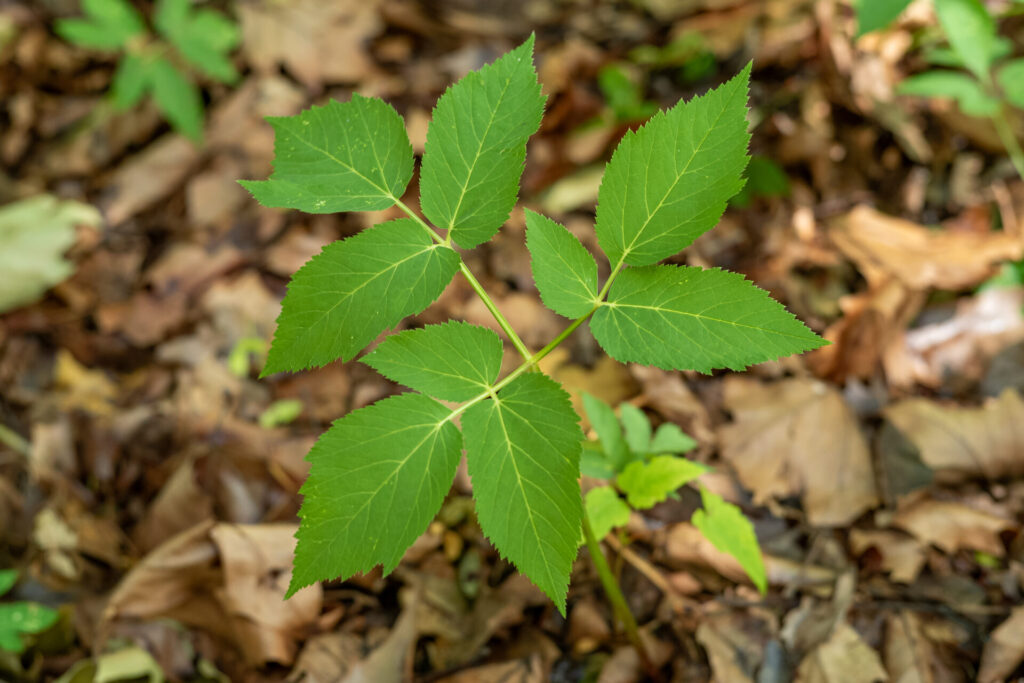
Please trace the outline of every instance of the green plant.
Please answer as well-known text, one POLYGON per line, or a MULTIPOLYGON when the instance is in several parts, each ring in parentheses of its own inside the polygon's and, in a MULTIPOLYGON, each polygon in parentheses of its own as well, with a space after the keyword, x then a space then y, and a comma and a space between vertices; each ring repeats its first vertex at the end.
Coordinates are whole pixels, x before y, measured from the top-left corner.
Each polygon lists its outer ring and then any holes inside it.
POLYGON ((621 122, 642 121, 653 115, 659 109, 656 102, 645 100, 643 87, 634 80, 635 76, 631 75, 625 65, 611 64, 602 68, 598 75, 598 85, 610 109, 616 120, 621 122))
MULTIPOLYGON (((924 55, 934 66, 945 67, 924 72, 906 79, 899 85, 899 92, 908 95, 954 99, 965 114, 991 120, 1018 174, 1024 179, 1024 153, 1014 131, 1009 111, 1010 105, 1024 110, 1024 58, 1005 60, 1012 52, 1012 42, 998 35, 996 21, 980 0, 934 0, 936 15, 950 46, 930 49, 924 55)), ((858 9, 860 32, 864 33, 885 26, 899 15, 910 0, 861 0, 858 9)))
MULTIPOLYGON (((22 653, 27 645, 25 636, 34 636, 50 628, 59 619, 59 612, 33 602, 0 603, 0 649, 13 653, 22 653)), ((0 570, 0 597, 10 591, 18 580, 18 573, 15 569, 0 570)))
MULTIPOLYGON (((603 564, 599 542, 615 529, 628 523, 631 510, 645 510, 674 496, 680 487, 691 484, 710 468, 680 456, 696 447, 697 443, 675 424, 663 423, 653 433, 651 423, 642 410, 628 403, 619 405, 619 419, 608 404, 588 394, 583 394, 584 410, 599 440, 584 442, 580 466, 583 474, 609 483, 589 489, 584 498, 583 536, 596 560, 599 573, 611 572, 603 564)), ((692 522, 717 549, 733 556, 762 593, 766 592, 767 581, 763 562, 753 527, 740 510, 703 486, 699 486, 703 508, 693 513, 692 522)), ((628 607, 613 594, 608 595, 627 632, 635 632, 637 628, 628 607)), ((638 635, 630 638, 639 642, 638 635)))
POLYGON ((361 361, 414 391, 387 398, 338 419, 311 449, 289 595, 315 582, 398 565, 407 547, 425 530, 447 495, 465 446, 479 524, 496 548, 549 596, 564 615, 569 578, 584 520, 579 461, 583 436, 567 393, 536 365, 586 321, 603 349, 620 361, 707 372, 722 367, 737 369, 825 344, 764 292, 735 272, 659 264, 716 224, 731 197, 740 189, 747 160, 747 93, 751 66, 719 88, 653 116, 643 128, 625 135, 608 165, 601 185, 596 223, 597 242, 609 260, 610 274, 600 287, 596 259, 566 228, 530 210, 525 215, 534 279, 544 304, 573 322, 539 351, 530 351, 462 259, 457 248, 470 249, 494 237, 516 203, 528 138, 539 128, 545 102, 532 61, 532 39, 450 87, 438 101, 429 126, 420 179, 420 205, 426 220, 400 199, 413 173, 414 156, 400 115, 382 100, 355 95, 347 102, 332 101, 293 117, 269 119, 276 133, 275 168, 269 180, 241 182, 262 204, 318 213, 383 210, 397 205, 406 215, 327 246, 292 276, 263 375, 350 360, 383 332, 431 304, 460 271, 522 357, 522 363, 501 378, 502 340, 490 329, 454 321, 391 334, 361 361))
POLYGON ((202 140, 203 102, 194 72, 222 83, 234 83, 239 76, 229 56, 240 40, 239 28, 228 18, 213 10, 192 8, 192 0, 157 0, 153 17, 153 24, 159 37, 153 35, 141 16, 128 0, 83 0, 84 18, 59 20, 55 30, 69 42, 92 49, 122 53, 122 57, 112 83, 111 96, 116 109, 127 109, 137 104, 148 93, 173 127, 198 143, 202 140))

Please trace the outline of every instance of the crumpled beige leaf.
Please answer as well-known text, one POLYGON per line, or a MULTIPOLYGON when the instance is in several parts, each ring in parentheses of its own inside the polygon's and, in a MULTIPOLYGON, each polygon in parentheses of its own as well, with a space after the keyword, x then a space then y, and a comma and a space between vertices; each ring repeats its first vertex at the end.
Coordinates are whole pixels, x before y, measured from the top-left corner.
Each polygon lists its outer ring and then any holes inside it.
POLYGON ((999 535, 1002 531, 1013 529, 1018 525, 1010 520, 997 515, 957 501, 939 500, 926 498, 916 501, 899 510, 893 518, 892 524, 909 532, 922 542, 934 545, 947 553, 953 553, 962 549, 977 550, 996 556, 1004 556, 1005 550, 999 535))
POLYGON ((984 648, 978 678, 979 683, 997 683, 1005 680, 1024 660, 1024 607, 1017 607, 1011 613, 1010 617, 996 628, 989 636, 984 648))
POLYGON ((310 90, 317 90, 325 83, 356 82, 364 78, 374 67, 365 49, 366 41, 379 33, 383 25, 379 12, 380 0, 290 0, 286 2, 260 0, 256 2, 240 3, 237 8, 243 32, 243 53, 256 71, 273 72, 280 63, 310 90))
POLYGON ((921 615, 911 609, 888 615, 884 648, 884 660, 892 683, 943 683, 962 680, 962 674, 943 661, 943 649, 956 649, 955 640, 950 628, 942 629, 943 623, 927 623, 921 615))
POLYGON ((51 287, 66 279, 74 270, 74 265, 64 258, 64 254, 76 241, 76 225, 98 226, 101 221, 99 212, 92 206, 73 201, 61 200, 52 195, 45 194, 32 197, 0 207, 0 283, 0 313, 32 302, 40 297, 51 287))
POLYGON ((878 653, 866 644, 852 627, 845 623, 840 623, 830 638, 807 655, 799 665, 796 678, 797 683, 872 683, 889 680, 878 653))
POLYGON ((911 399, 887 407, 884 412, 885 418, 896 427, 919 449, 921 460, 934 471, 936 480, 941 483, 952 484, 979 477, 991 480, 1024 475, 1024 401, 1016 391, 1007 388, 999 397, 977 408, 948 406, 926 399, 911 399))
POLYGON ((102 634, 118 618, 153 619, 165 616, 198 627, 237 644, 249 662, 256 664, 274 661, 289 665, 295 657, 296 643, 319 618, 322 604, 322 587, 318 584, 302 590, 285 603, 284 598, 289 580, 296 525, 286 524, 238 525, 223 523, 204 522, 168 540, 149 554, 123 578, 108 600, 100 630, 102 634))
POLYGON ((733 413, 734 421, 721 427, 718 433, 722 456, 735 468, 742 484, 753 492, 755 502, 762 503, 774 497, 800 496, 809 521, 816 526, 841 526, 849 523, 879 502, 868 447, 854 415, 836 390, 818 381, 809 379, 791 379, 765 384, 744 377, 730 376, 724 381, 725 407, 733 413))
POLYGON ((921 225, 881 213, 862 204, 834 221, 829 234, 836 246, 855 263, 873 290, 893 276, 912 289, 931 289, 962 290, 976 285, 993 275, 1000 263, 1009 260, 1017 260, 1024 256, 1024 241, 1021 236, 1008 231, 983 233, 948 230, 933 230, 921 225))
POLYGON ((852 552, 859 557, 873 547, 881 557, 881 568, 889 573, 892 580, 901 583, 911 583, 916 579, 926 559, 924 547, 914 538, 902 532, 885 529, 855 529, 850 529, 850 544, 852 552))

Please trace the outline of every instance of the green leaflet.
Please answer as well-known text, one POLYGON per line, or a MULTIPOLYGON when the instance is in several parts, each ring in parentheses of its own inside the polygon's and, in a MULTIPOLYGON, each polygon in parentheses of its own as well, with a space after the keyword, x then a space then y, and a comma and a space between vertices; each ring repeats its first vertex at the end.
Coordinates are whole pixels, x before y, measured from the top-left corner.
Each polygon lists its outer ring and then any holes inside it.
POLYGON ((628 464, 617 478, 616 483, 626 494, 630 505, 637 509, 645 509, 664 501, 668 495, 708 471, 707 467, 673 455, 655 456, 646 462, 637 461, 628 464))
MULTIPOLYGON (((51 627, 59 617, 59 613, 55 610, 31 602, 0 603, 0 650, 16 653, 22 652, 26 647, 21 635, 31 635, 39 633, 51 627)), ((18 575, 17 570, 0 570, 0 595, 7 593, 17 581, 18 575)))
POLYGON ((1024 58, 1008 61, 1006 64, 1002 66, 997 75, 997 80, 1007 100, 1016 107, 1024 109, 1024 58))
POLYGON ((58 20, 55 27, 58 34, 70 42, 85 47, 102 50, 115 50, 125 46, 131 39, 144 33, 145 27, 141 16, 128 0, 83 0, 82 8, 87 18, 58 20))
POLYGON ((150 77, 149 73, 150 63, 142 57, 134 54, 128 54, 120 61, 111 86, 111 94, 116 108, 124 110, 136 105, 145 94, 149 86, 150 77))
POLYGON ((742 513, 738 507, 728 502, 701 486, 703 508, 694 512, 692 522, 717 549, 736 558, 760 592, 764 594, 767 589, 767 580, 762 556, 752 524, 742 513))
POLYGON ((545 216, 526 209, 526 238, 531 257, 533 277, 544 304, 562 316, 573 319, 586 315, 593 309, 597 300, 597 264, 593 257, 574 235, 562 226, 545 216))
POLYGON ((599 192, 596 227, 599 244, 615 267, 620 260, 631 265, 650 265, 678 252, 715 225, 726 208, 728 200, 742 188, 749 140, 746 103, 751 68, 749 64, 740 74, 718 88, 654 116, 638 131, 624 136, 607 167, 599 192))
POLYGON ((154 22, 158 31, 171 42, 186 60, 206 75, 221 82, 231 83, 237 80, 238 74, 228 56, 240 41, 240 33, 236 25, 220 13, 204 9, 193 9, 191 0, 159 0, 154 15, 154 22))
POLYGON ((623 270, 609 292, 608 302, 597 311, 591 321, 591 329, 602 347, 617 360, 652 365, 665 369, 689 369, 707 373, 716 368, 743 369, 747 366, 819 347, 826 344, 766 293, 736 273, 715 269, 669 266, 653 266, 623 270))
POLYGON ((630 514, 630 509, 613 488, 608 486, 601 486, 589 490, 584 498, 587 517, 595 537, 599 540, 604 538, 614 528, 624 526, 629 522, 630 514))
POLYGON ((286 370, 294 371, 326 364, 339 358, 349 360, 385 330, 397 324, 403 318, 421 311, 437 298, 458 269, 459 257, 453 250, 436 244, 412 219, 398 219, 374 227, 347 239, 330 244, 297 271, 289 284, 263 375, 286 370))
POLYGON ((858 24, 858 36, 873 31, 886 27, 902 13, 910 3, 911 0, 859 0, 856 7, 858 24))
POLYGON ((991 65, 998 48, 995 21, 980 0, 935 0, 935 8, 940 23, 953 49, 962 60, 965 66, 979 78, 984 80, 988 79, 991 65))
POLYGON ((682 453, 691 450, 697 446, 697 442, 685 433, 675 424, 666 422, 659 426, 650 445, 650 452, 655 454, 670 453, 682 453))
POLYGON ((461 439, 457 428, 448 419, 452 412, 433 400, 419 394, 405 394, 383 400, 340 418, 317 442, 306 458, 311 464, 310 475, 300 491, 304 496, 300 513, 301 523, 296 536, 295 564, 288 595, 319 580, 348 577, 359 572, 367 572, 380 563, 387 574, 397 566, 409 545, 425 530, 449 491, 461 453, 461 439))
POLYGON ((539 127, 545 102, 532 61, 534 39, 532 35, 524 44, 483 68, 469 74, 446 91, 438 101, 429 125, 421 172, 421 206, 424 214, 439 228, 450 230, 450 236, 461 247, 470 248, 490 239, 507 219, 516 201, 525 157, 527 140, 539 127))
POLYGON ((652 430, 650 422, 643 411, 629 403, 621 403, 620 408, 621 421, 625 432, 626 442, 632 452, 639 455, 649 452, 652 430))
POLYGON ((613 471, 619 471, 630 458, 628 447, 623 438, 622 429, 619 421, 616 417, 612 408, 606 403, 587 393, 583 393, 583 404, 587 417, 596 433, 613 471))
POLYGON ((442 399, 454 401, 468 401, 489 388, 497 378, 502 362, 502 342, 496 333, 486 328, 454 321, 391 335, 362 361, 390 379, 413 389, 442 399))
POLYGON ((349 102, 330 101, 327 105, 312 107, 295 116, 268 118, 276 133, 274 171, 267 181, 240 181, 262 205, 272 207, 299 209, 311 213, 382 210, 391 207, 404 192, 413 172, 413 153, 402 119, 390 105, 377 98, 368 98, 355 94, 349 102))
POLYGON ((502 555, 511 561, 554 601, 560 612, 564 615, 570 571, 577 552, 582 520, 582 502, 578 480, 582 434, 568 396, 557 383, 540 373, 529 373, 519 377, 498 393, 497 400, 491 399, 472 406, 465 412, 462 421, 468 467, 481 528, 502 555))
POLYGON ((202 142, 203 112, 202 99, 198 88, 192 83, 165 58, 157 57, 150 62, 148 71, 154 99, 158 107, 175 128, 196 142, 202 142))
POLYGON ((977 80, 967 73, 944 70, 935 70, 918 74, 906 79, 899 84, 898 89, 899 94, 954 99, 965 114, 981 117, 997 114, 1001 105, 999 100, 987 94, 977 80))

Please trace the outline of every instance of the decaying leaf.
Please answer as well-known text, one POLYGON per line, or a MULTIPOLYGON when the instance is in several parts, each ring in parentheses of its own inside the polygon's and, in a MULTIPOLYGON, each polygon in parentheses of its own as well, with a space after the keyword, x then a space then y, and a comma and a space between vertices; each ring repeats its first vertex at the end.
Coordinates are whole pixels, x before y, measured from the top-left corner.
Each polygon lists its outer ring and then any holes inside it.
POLYGON ((837 626, 830 639, 808 654, 797 669, 796 681, 800 683, 872 683, 889 680, 878 653, 864 642, 856 631, 847 624, 842 623, 837 626))
POLYGON ((860 556, 872 548, 881 556, 881 568, 889 573, 894 582, 909 583, 916 579, 926 559, 923 546, 912 537, 898 531, 883 529, 852 529, 850 533, 850 543, 853 554, 860 556))
POLYGON ((929 399, 912 399, 889 406, 884 412, 886 419, 898 428, 919 450, 922 461, 935 472, 936 481, 952 484, 979 477, 991 480, 1024 475, 1024 458, 1020 457, 1024 449, 1024 402, 1016 391, 1007 389, 997 398, 977 408, 946 406, 929 399))
POLYGON ((979 683, 997 683, 1004 680, 1015 671, 1024 660, 1024 607, 1017 607, 1012 612, 1009 618, 992 632, 984 648, 978 678, 979 683))
POLYGON ((897 512, 893 519, 893 525, 906 530, 924 543, 931 544, 950 554, 962 549, 978 550, 995 556, 1003 556, 1006 550, 999 536, 1002 531, 1014 529, 1018 525, 1012 521, 957 501, 940 500, 926 498, 914 502, 897 512))
POLYGON ((836 390, 814 380, 793 379, 767 384, 731 375, 725 382, 725 407, 733 413, 734 421, 718 430, 723 456, 736 470, 742 484, 752 491, 756 502, 799 495, 810 522, 815 525, 836 526, 847 524, 879 502, 867 445, 855 417, 836 390))

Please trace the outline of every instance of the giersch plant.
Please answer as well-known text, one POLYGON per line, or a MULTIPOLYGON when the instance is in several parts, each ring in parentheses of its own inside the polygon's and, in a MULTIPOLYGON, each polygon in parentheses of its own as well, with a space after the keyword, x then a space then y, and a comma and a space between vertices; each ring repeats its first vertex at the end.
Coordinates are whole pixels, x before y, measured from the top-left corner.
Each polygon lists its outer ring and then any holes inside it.
MULTIPOLYGON (((628 523, 631 510, 645 510, 673 496, 680 487, 692 483, 710 468, 680 456, 698 445, 674 423, 662 423, 655 432, 645 412, 629 403, 621 403, 619 420, 609 405, 589 394, 583 394, 584 410, 599 440, 584 442, 580 463, 581 473, 595 479, 609 482, 590 489, 584 497, 583 536, 592 548, 615 529, 628 523)), ((760 591, 765 593, 767 582, 763 562, 752 524, 743 515, 740 509, 705 487, 699 486, 703 508, 695 512, 691 521, 716 548, 735 557, 760 591)), ((640 642, 635 622, 627 605, 613 591, 609 598, 632 641, 640 642)), ((618 585, 600 552, 593 555, 596 568, 604 583, 618 585)))
MULTIPOLYGON (((351 360, 383 332, 429 306, 458 272, 464 276, 523 360, 502 377, 502 340, 494 331, 455 320, 391 334, 361 361, 412 391, 378 401, 338 419, 311 449, 289 595, 317 581, 348 577, 381 566, 390 573, 441 506, 465 449, 480 527, 499 552, 544 591, 564 615, 571 568, 587 523, 579 481, 583 434, 567 393, 536 366, 585 321, 602 347, 615 359, 673 369, 734 369, 818 347, 825 343, 764 292, 735 272, 661 264, 717 223, 729 199, 741 188, 748 157, 747 100, 750 66, 719 88, 655 115, 643 128, 625 135, 607 166, 599 194, 595 234, 611 270, 602 285, 594 257, 565 227, 528 210, 526 239, 535 282, 545 305, 573 322, 541 349, 529 350, 459 254, 493 238, 516 203, 528 138, 539 128, 545 102, 532 61, 533 39, 451 86, 435 104, 420 171, 420 215, 401 199, 413 173, 414 157, 401 116, 383 100, 355 95, 347 102, 331 101, 292 117, 269 119, 276 133, 274 170, 268 180, 242 182, 261 204, 318 213, 383 210, 396 205, 409 217, 389 221, 327 246, 296 273, 289 284, 262 376, 351 360)), ((602 551, 591 533, 588 544, 595 560, 602 551)), ((625 603, 613 579, 604 588, 625 603)), ((720 518, 715 508, 704 509, 708 518, 720 518)))
POLYGON ((197 142, 201 142, 204 106, 193 72, 222 83, 234 83, 239 76, 228 55, 240 41, 239 29, 230 19, 213 10, 192 8, 192 0, 156 0, 152 23, 160 37, 154 36, 139 13, 128 0, 82 0, 85 18, 59 20, 55 27, 59 35, 74 44, 92 49, 117 52, 122 54, 111 88, 111 97, 116 109, 127 109, 138 104, 147 93, 151 94, 156 105, 175 129, 197 142))
MULTIPOLYGON (((1024 154, 1013 127, 1011 106, 1024 110, 1024 58, 1006 59, 1013 51, 1012 41, 998 35, 996 20, 980 0, 934 0, 935 11, 949 46, 933 48, 925 52, 925 58, 938 68, 912 76, 900 83, 899 90, 902 94, 953 99, 966 115, 990 119, 1018 174, 1024 179, 1024 154)), ((909 4, 910 0, 861 0, 857 10, 860 34, 884 27, 896 18, 909 4)))

